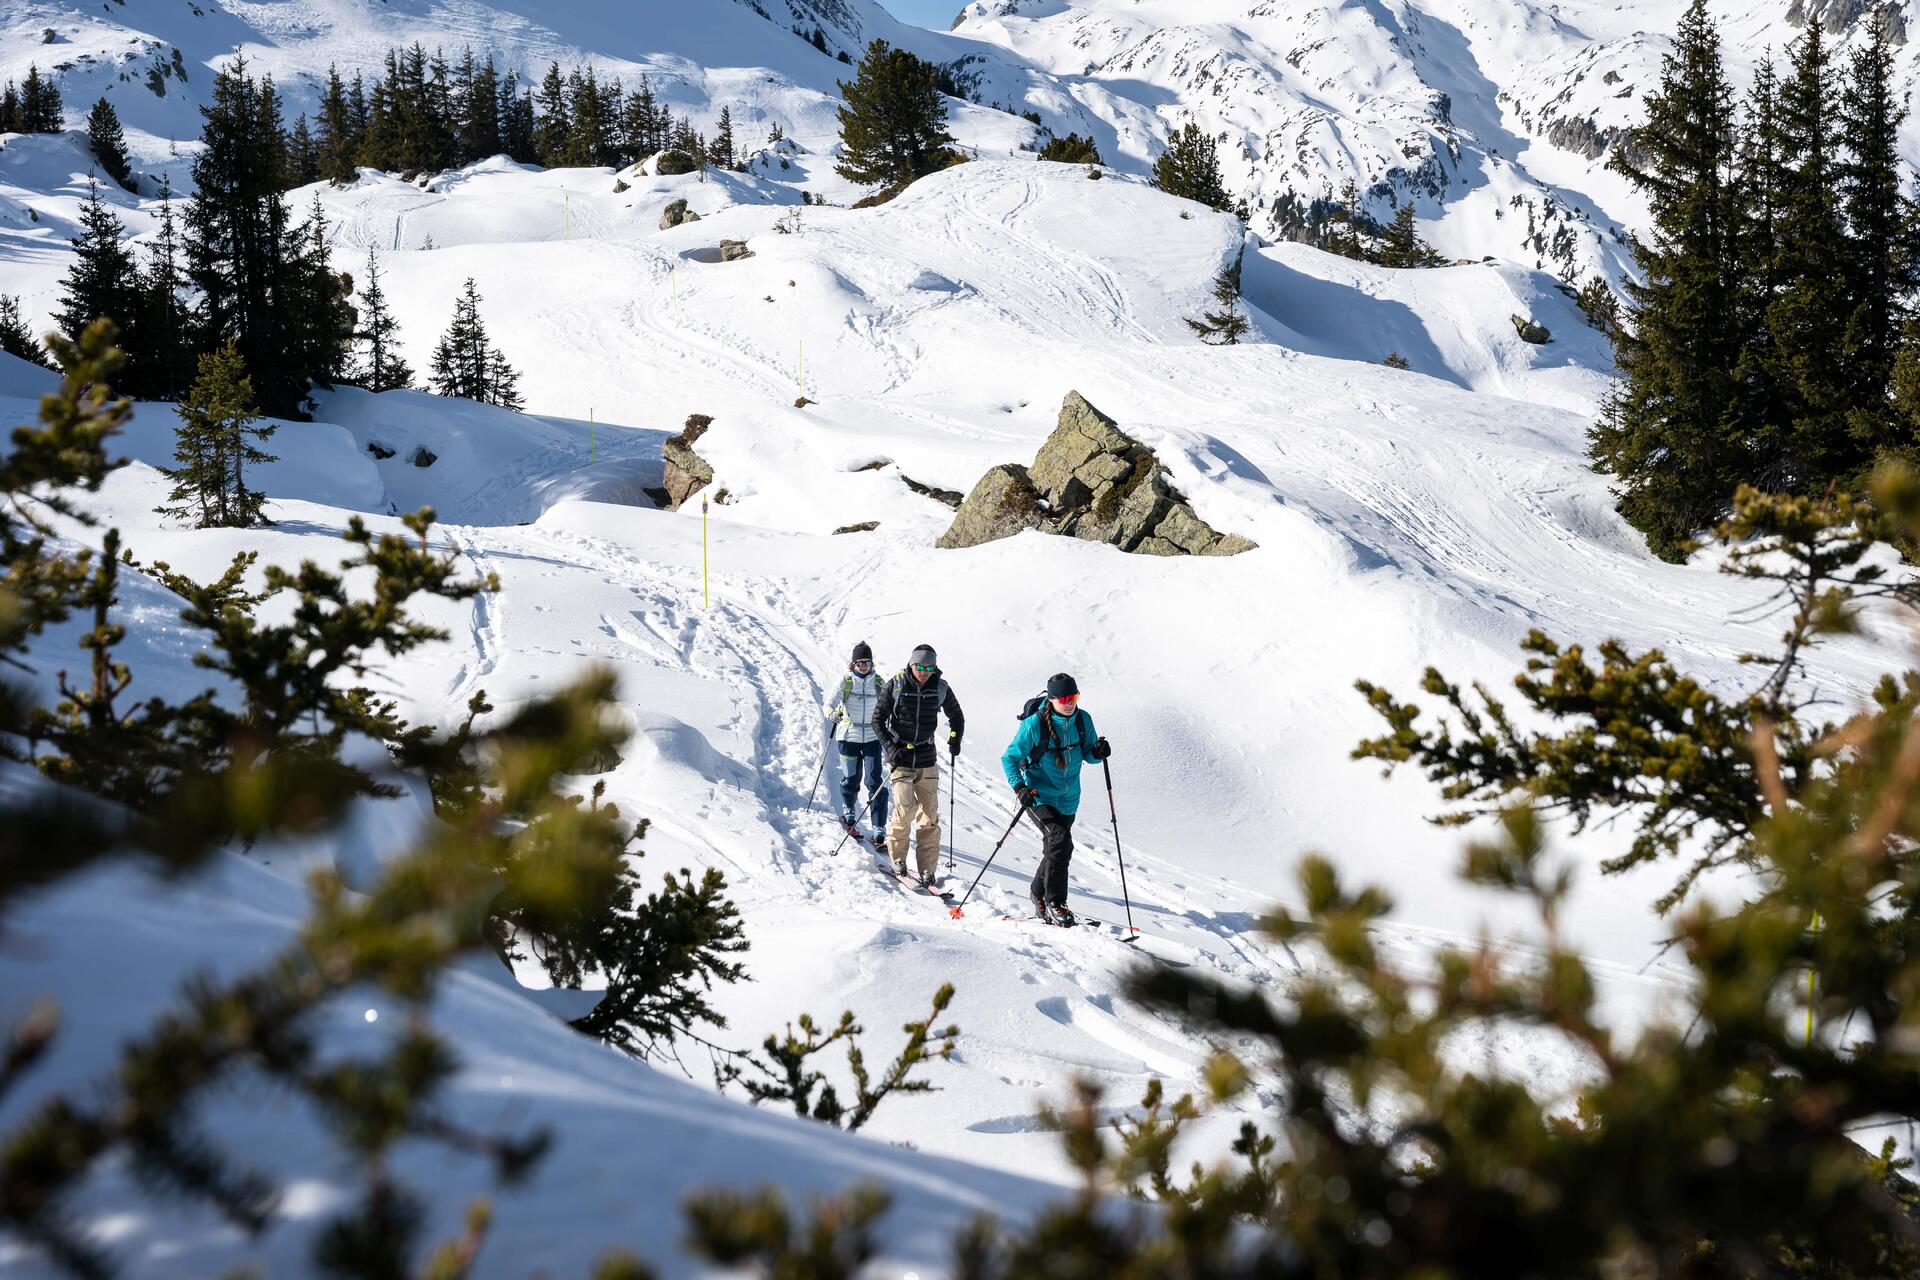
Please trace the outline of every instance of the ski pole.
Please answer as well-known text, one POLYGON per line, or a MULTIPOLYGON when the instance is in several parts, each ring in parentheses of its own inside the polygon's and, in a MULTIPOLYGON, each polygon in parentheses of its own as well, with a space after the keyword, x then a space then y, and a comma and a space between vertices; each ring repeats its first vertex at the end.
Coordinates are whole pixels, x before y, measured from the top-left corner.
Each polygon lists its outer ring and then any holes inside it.
POLYGON ((1027 807, 1023 802, 1017 809, 1012 820, 993 850, 980 872, 959 903, 950 908, 950 914, 954 919, 962 918, 962 909, 1008 838, 1009 838, 1027 807))
POLYGON ((1132 924, 1130 900, 1126 886, 1123 856, 1117 824, 1117 811, 1115 804, 1109 764, 1103 757, 1102 764, 1109 799, 1110 811, 1116 842, 1116 855, 1119 867, 1129 935, 1126 941, 1133 942, 1140 931, 1132 924))
POLYGON ((810 813, 817 797, 817 792, 824 775, 824 771, 830 752, 830 747, 833 740, 829 738, 823 746, 822 755, 819 769, 810 794, 807 810, 810 813))
POLYGON ((957 799, 957 752, 949 760, 954 775, 949 784, 950 814, 948 828, 948 871, 951 876, 955 866, 955 810, 957 799))

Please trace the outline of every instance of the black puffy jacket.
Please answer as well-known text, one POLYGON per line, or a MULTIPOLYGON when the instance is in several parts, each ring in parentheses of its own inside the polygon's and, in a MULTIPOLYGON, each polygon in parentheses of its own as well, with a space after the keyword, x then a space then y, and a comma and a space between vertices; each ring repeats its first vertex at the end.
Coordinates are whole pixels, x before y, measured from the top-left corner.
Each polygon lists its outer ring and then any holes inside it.
POLYGON ((873 724, 883 744, 889 766, 923 768, 936 766, 940 753, 937 749, 938 714, 945 712, 952 741, 957 743, 964 730, 964 715, 957 699, 938 668, 922 686, 910 671, 902 670, 887 681, 876 702, 873 724))

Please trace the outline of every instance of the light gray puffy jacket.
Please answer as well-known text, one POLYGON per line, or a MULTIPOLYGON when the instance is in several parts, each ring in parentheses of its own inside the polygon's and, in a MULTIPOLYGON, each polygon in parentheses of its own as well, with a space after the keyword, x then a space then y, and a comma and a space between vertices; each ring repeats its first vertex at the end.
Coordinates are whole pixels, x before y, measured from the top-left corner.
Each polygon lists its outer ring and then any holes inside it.
POLYGON ((826 715, 833 724, 834 740, 854 744, 864 744, 877 740, 878 735, 872 724, 877 699, 885 681, 875 670, 864 677, 850 670, 834 688, 834 695, 827 706, 826 715))

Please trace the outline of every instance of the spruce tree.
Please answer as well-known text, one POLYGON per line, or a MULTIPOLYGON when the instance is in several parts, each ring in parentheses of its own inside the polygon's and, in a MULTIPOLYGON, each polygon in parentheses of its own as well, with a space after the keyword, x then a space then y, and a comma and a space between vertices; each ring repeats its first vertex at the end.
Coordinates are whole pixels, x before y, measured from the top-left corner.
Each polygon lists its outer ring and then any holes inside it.
POLYGON ((321 176, 320 163, 320 147, 312 132, 306 115, 302 114, 297 119, 294 128, 288 137, 287 178, 290 187, 304 186, 319 180, 321 176))
POLYGON ((412 387, 414 374, 398 352, 398 325, 388 308, 374 252, 370 247, 367 258, 366 283, 361 293, 359 329, 355 337, 363 351, 354 371, 354 380, 369 391, 381 392, 412 387))
POLYGON ((258 426, 259 418, 253 407, 253 389, 235 345, 230 344, 199 357, 197 377, 176 411, 181 422, 176 429, 175 467, 161 470, 174 483, 159 514, 192 521, 194 527, 251 527, 262 524, 266 494, 246 487, 246 468, 277 460, 254 443, 269 438, 277 428, 258 426))
POLYGON ((1189 318, 1184 322, 1208 345, 1237 345, 1250 329, 1250 319, 1242 309, 1242 299, 1238 264, 1218 273, 1212 288, 1212 296, 1217 304, 1214 310, 1204 311, 1198 320, 1189 318))
POLYGON ((853 82, 838 82, 844 103, 838 110, 843 155, 834 167, 841 176, 857 183, 896 186, 916 180, 951 163, 953 137, 946 131, 947 105, 938 85, 938 68, 908 51, 891 47, 885 40, 874 39, 858 65, 853 82))
POLYGON ((465 398, 516 410, 524 404, 517 392, 518 375, 489 340, 477 307, 481 300, 474 279, 469 276, 456 303, 451 324, 436 346, 430 371, 431 389, 443 396, 465 398))
POLYGON ((101 200, 99 183, 89 178, 87 199, 81 210, 81 233, 72 239, 75 257, 63 281, 63 294, 55 320, 61 331, 74 340, 96 320, 104 316, 123 326, 135 309, 136 273, 133 259, 123 239, 126 230, 112 207, 101 200))
POLYGON ((1411 197, 1399 204, 1393 220, 1382 234, 1380 247, 1374 259, 1381 265, 1398 268, 1430 267, 1439 264, 1441 258, 1420 239, 1415 221, 1415 211, 1411 197))
POLYGON ((132 179, 131 163, 126 147, 123 130, 113 107, 103 95, 89 112, 87 131, 91 150, 101 169, 121 187, 129 191, 135 190, 132 179))
POLYGON ((664 149, 667 143, 668 122, 655 94, 649 77, 643 74, 638 88, 629 95, 622 116, 623 141, 629 163, 637 163, 664 149))
POLYGON ((1736 200, 1729 181, 1733 136, 1731 92, 1723 70, 1718 36, 1703 0, 1693 0, 1678 28, 1674 50, 1663 59, 1660 87, 1646 99, 1646 122, 1635 131, 1636 147, 1615 149, 1610 162, 1648 200, 1652 219, 1645 236, 1633 241, 1642 280, 1625 282, 1628 304, 1616 351, 1617 381, 1602 418, 1589 435, 1595 468, 1615 476, 1620 511, 1663 557, 1677 556, 1690 538, 1721 515, 1741 468, 1742 442, 1728 440, 1724 427, 1736 393, 1732 373, 1741 347, 1737 305, 1736 200))
POLYGON ((550 168, 564 164, 570 148, 571 125, 569 118, 567 83, 557 63, 551 63, 540 85, 537 100, 538 113, 534 140, 538 163, 550 168))
POLYGON ((327 87, 322 97, 318 113, 317 160, 318 177, 339 184, 352 183, 356 177, 355 159, 361 141, 346 87, 336 68, 330 64, 327 87))
POLYGON ((1778 464, 1782 488, 1796 490, 1854 470, 1866 456, 1848 435, 1851 383, 1844 347, 1846 320, 1852 312, 1848 272, 1853 256, 1841 202, 1836 106, 1838 96, 1821 23, 1810 23, 1791 49, 1791 73, 1779 89, 1779 126, 1782 154, 1776 271, 1778 290, 1764 317, 1774 356, 1772 381, 1778 419, 1785 427, 1785 456, 1778 464))
POLYGON ((240 59, 217 75, 204 115, 203 146, 194 163, 195 192, 185 218, 186 275, 198 293, 197 342, 202 349, 235 343, 264 412, 283 417, 300 415, 310 380, 328 381, 337 373, 352 327, 339 277, 332 273, 322 246, 315 245, 322 223, 294 228, 285 201, 285 146, 277 96, 270 79, 256 83, 240 59))
POLYGON ((20 300, 16 295, 0 295, 0 352, 15 356, 45 368, 53 367, 42 342, 33 332, 25 319, 20 300))
POLYGON ((1786 184, 1780 128, 1778 82, 1771 57, 1761 58, 1743 110, 1733 177, 1735 217, 1735 258, 1739 265, 1735 295, 1736 326, 1739 343, 1734 375, 1734 400, 1726 415, 1728 447, 1743 457, 1744 475, 1772 489, 1787 484, 1788 426, 1780 412, 1782 401, 1776 380, 1781 370, 1766 316, 1780 294, 1780 273, 1785 263, 1781 248, 1781 203, 1786 184))
POLYGON ((13 133, 24 132, 20 97, 18 89, 13 81, 8 80, 0 90, 0 133, 13 133))
POLYGON ((58 133, 64 128, 64 108, 57 86, 51 77, 42 75, 36 65, 31 65, 22 86, 20 105, 20 131, 31 133, 58 133))
POLYGON ((1846 155, 1839 174, 1843 209, 1848 227, 1846 277, 1850 308, 1842 325, 1841 350, 1850 384, 1849 432, 1858 453, 1870 455, 1895 443, 1899 433, 1888 395, 1895 359, 1920 271, 1920 214, 1901 186, 1905 168, 1897 139, 1906 109, 1892 82, 1892 51, 1887 12, 1872 17, 1869 39, 1854 50, 1840 104, 1840 132, 1846 155))
POLYGON ((730 107, 723 105, 716 129, 716 133, 709 146, 708 159, 715 167, 728 170, 736 169, 735 141, 730 107))
POLYGON ((501 80, 493 58, 490 53, 473 71, 461 102, 460 143, 463 163, 471 163, 506 151, 501 110, 501 80))
POLYGON ((143 399, 176 400, 185 393, 195 372, 190 331, 191 311, 185 299, 187 283, 170 181, 163 176, 160 197, 159 230, 146 247, 146 256, 137 284, 138 297, 127 343, 129 355, 124 382, 129 393, 143 399))
POLYGON ((1152 185, 1174 196, 1197 201, 1215 210, 1225 210, 1232 200, 1223 186, 1215 141, 1204 134, 1196 123, 1190 121, 1171 136, 1167 147, 1155 161, 1152 172, 1152 185))

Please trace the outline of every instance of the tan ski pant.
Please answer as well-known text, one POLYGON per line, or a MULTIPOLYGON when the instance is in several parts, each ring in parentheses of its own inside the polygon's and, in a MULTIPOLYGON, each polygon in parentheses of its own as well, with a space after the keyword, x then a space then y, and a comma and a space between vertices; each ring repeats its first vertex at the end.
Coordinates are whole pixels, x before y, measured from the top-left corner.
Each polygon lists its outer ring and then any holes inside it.
POLYGON ((909 829, 911 823, 917 840, 917 872, 922 875, 933 875, 938 869, 941 835, 938 807, 939 776, 937 766, 918 769, 894 766, 890 771, 892 809, 887 828, 888 850, 895 868, 904 868, 907 860, 909 829))

